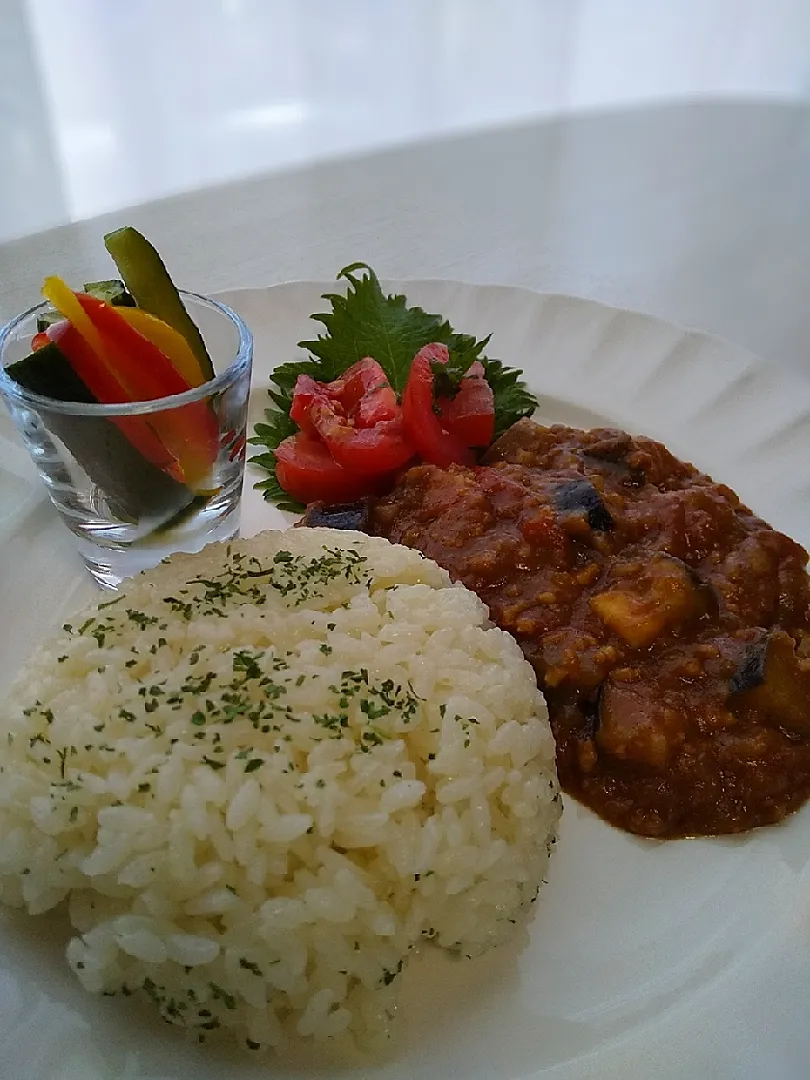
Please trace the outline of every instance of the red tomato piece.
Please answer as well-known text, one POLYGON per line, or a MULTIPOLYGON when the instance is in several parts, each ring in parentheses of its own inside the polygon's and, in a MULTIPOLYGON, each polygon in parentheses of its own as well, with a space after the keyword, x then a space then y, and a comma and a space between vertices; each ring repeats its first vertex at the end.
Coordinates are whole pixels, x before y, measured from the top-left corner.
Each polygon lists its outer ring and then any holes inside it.
POLYGON ((402 466, 414 456, 414 450, 404 431, 400 410, 394 393, 380 365, 370 358, 365 358, 348 369, 342 377, 328 384, 320 383, 305 374, 300 375, 296 382, 290 416, 310 438, 321 439, 336 462, 348 470, 367 475, 390 473, 402 466))
POLYGON ((292 497, 305 504, 317 500, 328 502, 350 501, 376 492, 379 478, 352 473, 336 462, 322 442, 308 436, 303 431, 283 441, 274 451, 276 458, 276 476, 281 485, 292 497))
POLYGON ((400 415, 401 411, 396 399, 396 394, 386 380, 385 385, 380 385, 366 393, 359 403, 353 414, 354 423, 357 428, 370 428, 379 423, 384 423, 395 419, 400 415))
POLYGON ((371 357, 367 357, 352 365, 340 378, 325 386, 329 396, 341 405, 346 416, 351 417, 356 427, 363 428, 371 427, 380 422, 394 419, 400 413, 396 396, 381 365, 371 357))
POLYGON ((379 422, 372 427, 356 428, 344 417, 339 414, 330 402, 318 401, 310 409, 310 420, 334 459, 346 469, 368 475, 376 475, 392 472, 402 466, 414 456, 413 446, 406 436, 401 416, 379 422))
POLYGON ((419 350, 414 359, 402 397, 402 413, 406 433, 419 454, 425 461, 443 468, 454 463, 468 465, 474 464, 474 456, 469 447, 455 434, 444 429, 434 409, 434 377, 431 367, 431 361, 447 362, 449 357, 447 347, 437 343, 432 343, 419 350))
POLYGON ((322 400, 326 399, 325 384, 320 383, 305 374, 301 374, 297 378, 294 389, 290 414, 291 419, 305 432, 313 438, 317 437, 317 433, 308 415, 315 399, 322 400))
POLYGON ((442 424, 466 445, 472 447, 487 447, 494 438, 495 418, 494 394, 486 379, 483 365, 477 360, 471 366, 462 380, 455 396, 450 399, 440 399, 440 409, 442 424))

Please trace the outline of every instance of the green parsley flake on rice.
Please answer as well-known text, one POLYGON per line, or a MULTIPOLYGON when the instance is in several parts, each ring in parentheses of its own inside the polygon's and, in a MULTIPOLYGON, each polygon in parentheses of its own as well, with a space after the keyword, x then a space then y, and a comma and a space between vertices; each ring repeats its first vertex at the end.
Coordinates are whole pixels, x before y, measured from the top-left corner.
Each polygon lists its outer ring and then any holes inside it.
POLYGON ((295 529, 178 556, 129 582, 120 594, 91 606, 32 656, 0 707, 0 900, 39 914, 66 900, 76 934, 67 947, 68 962, 87 991, 146 995, 166 1020, 205 1035, 228 1028, 251 1050, 302 1038, 372 1049, 388 1036, 401 972, 413 949, 428 938, 443 948, 471 956, 506 939, 526 916, 543 878, 561 807, 546 709, 531 668, 510 636, 489 626, 484 604, 419 553, 377 538, 322 529, 295 529))

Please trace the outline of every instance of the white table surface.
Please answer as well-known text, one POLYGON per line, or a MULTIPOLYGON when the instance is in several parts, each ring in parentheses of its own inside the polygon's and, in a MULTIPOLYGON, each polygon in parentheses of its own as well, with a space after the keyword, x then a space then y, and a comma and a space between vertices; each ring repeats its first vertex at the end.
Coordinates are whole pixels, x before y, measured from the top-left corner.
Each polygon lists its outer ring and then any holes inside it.
POLYGON ((38 234, 0 246, 0 319, 35 301, 44 274, 57 272, 75 284, 111 273, 101 234, 122 223, 133 223, 155 242, 180 285, 202 291, 296 279, 331 279, 341 266, 356 260, 371 261, 382 278, 434 277, 519 284, 542 290, 572 293, 647 312, 733 339, 772 361, 810 371, 810 107, 775 102, 699 102, 548 120, 434 141, 208 188, 38 234))
POLYGON ((141 0, 125 5, 96 0, 1 0, 0 13, 0 241, 216 183, 334 158, 506 123, 703 96, 804 101, 810 99, 807 72, 810 7, 804 0, 431 0, 181 0, 141 0))

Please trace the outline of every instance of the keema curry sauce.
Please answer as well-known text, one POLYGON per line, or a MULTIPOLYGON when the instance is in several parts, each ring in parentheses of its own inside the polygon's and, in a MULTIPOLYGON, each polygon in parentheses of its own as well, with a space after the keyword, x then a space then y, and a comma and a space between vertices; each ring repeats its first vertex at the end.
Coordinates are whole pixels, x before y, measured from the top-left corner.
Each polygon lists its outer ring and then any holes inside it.
MULTIPOLYGON (((755 516, 730 489, 675 458, 661 443, 609 429, 584 431, 521 420, 494 444, 478 467, 416 465, 402 474, 392 492, 362 508, 367 530, 424 552, 484 599, 496 624, 516 636, 548 700, 562 787, 611 823, 635 834, 660 838, 731 833, 780 821, 810 796, 810 587, 805 549, 755 516)), ((359 525, 344 506, 332 518, 339 527, 359 525)), ((312 523, 324 524, 330 513, 315 506, 308 514, 312 523)))

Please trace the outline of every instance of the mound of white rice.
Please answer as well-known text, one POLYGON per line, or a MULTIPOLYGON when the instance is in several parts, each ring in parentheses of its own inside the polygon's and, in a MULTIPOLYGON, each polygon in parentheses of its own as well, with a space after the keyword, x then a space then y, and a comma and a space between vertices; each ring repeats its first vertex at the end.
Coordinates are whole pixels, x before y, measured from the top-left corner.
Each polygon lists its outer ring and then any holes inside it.
POLYGON ((75 934, 66 951, 70 965, 88 991, 147 995, 167 1020, 205 1034, 226 1027, 251 1049, 305 1036, 368 1046, 387 1034, 400 974, 411 950, 425 938, 469 956, 504 940, 526 913, 541 883, 560 808, 551 735, 532 670, 509 635, 488 626, 481 601, 420 554, 375 537, 299 528, 176 557, 130 582, 122 593, 89 608, 35 654, 0 705, 0 900, 38 913, 67 900, 75 934))

